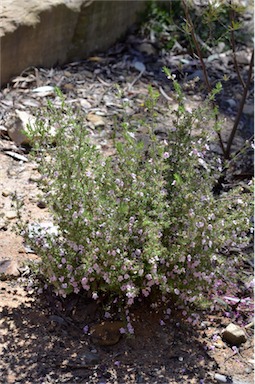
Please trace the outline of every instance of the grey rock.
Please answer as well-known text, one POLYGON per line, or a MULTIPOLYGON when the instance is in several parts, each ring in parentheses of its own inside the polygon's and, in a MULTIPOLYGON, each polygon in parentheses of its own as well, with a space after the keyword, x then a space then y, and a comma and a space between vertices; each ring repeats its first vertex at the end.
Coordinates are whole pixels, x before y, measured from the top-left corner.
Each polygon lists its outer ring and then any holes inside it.
POLYGON ((254 116, 254 105, 252 104, 245 104, 243 108, 243 113, 250 116, 254 116))
POLYGON ((239 326, 232 323, 230 323, 225 329, 222 334, 222 337, 224 340, 232 345, 238 346, 243 343, 245 343, 247 339, 245 331, 239 326))
POLYGON ((227 99, 226 102, 229 106, 231 108, 235 108, 236 106, 237 105, 235 100, 233 99, 227 99))
POLYGON ((250 63, 251 55, 245 50, 240 51, 236 52, 236 59, 238 63, 239 64, 248 65, 250 63))
POLYGON ((0 280, 6 280, 9 278, 15 278, 19 276, 20 276, 19 265, 17 261, 9 259, 5 259, 0 261, 0 280))
POLYGON ((83 361, 85 361, 88 365, 99 364, 100 360, 100 358, 98 354, 96 353, 91 352, 87 352, 81 357, 83 361))
POLYGON ((17 110, 15 111, 16 115, 16 118, 13 124, 9 127, 7 129, 9 137, 14 141, 16 145, 27 144, 29 144, 29 140, 27 134, 26 136, 25 132, 27 129, 27 125, 34 125, 35 121, 34 117, 28 113, 24 111, 17 110))
POLYGON ((141 43, 138 47, 138 49, 139 51, 148 55, 156 55, 157 53, 157 52, 153 45, 149 43, 141 43))
POLYGON ((133 66, 137 71, 141 72, 141 73, 145 71, 146 69, 145 65, 141 62, 139 61, 133 61, 132 66, 133 64, 133 66))

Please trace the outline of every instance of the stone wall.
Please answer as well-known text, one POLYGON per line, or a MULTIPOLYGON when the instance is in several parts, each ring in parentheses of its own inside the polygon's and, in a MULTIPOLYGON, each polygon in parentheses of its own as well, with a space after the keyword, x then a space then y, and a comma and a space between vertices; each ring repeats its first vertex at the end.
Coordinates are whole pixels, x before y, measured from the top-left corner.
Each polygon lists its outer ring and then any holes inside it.
POLYGON ((69 61, 83 59, 94 53, 102 51, 108 48, 127 31, 128 27, 136 22, 146 6, 146 0, 135 1, 131 0, 108 0, 102 1, 90 0, 0 0, 0 27, 1 49, 0 53, 1 63, 1 86, 5 85, 12 77, 17 75, 30 66, 43 67, 51 67, 58 64, 62 64, 69 61))

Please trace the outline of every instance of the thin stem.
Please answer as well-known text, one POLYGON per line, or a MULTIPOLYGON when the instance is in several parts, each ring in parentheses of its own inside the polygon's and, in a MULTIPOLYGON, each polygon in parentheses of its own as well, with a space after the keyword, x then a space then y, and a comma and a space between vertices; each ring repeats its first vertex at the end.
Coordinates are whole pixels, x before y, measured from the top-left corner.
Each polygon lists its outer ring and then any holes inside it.
MULTIPOLYGON (((218 135, 219 142, 222 152, 225 158, 225 153, 226 151, 223 141, 222 137, 220 133, 221 132, 217 132, 217 137, 218 135)), ((216 122, 218 119, 218 115, 216 115, 216 122)))
POLYGON ((211 87, 207 73, 206 67, 203 59, 199 44, 197 39, 196 36, 193 23, 190 17, 187 5, 185 1, 183 0, 182 1, 183 6, 185 13, 185 17, 186 15, 187 22, 190 27, 190 30, 193 41, 194 42, 197 53, 198 56, 201 64, 204 76, 205 82, 206 85, 209 93, 210 93, 212 89, 211 87))
MULTIPOLYGON (((230 15, 231 28, 230 33, 230 41, 232 49, 233 54, 233 58, 235 70, 240 83, 242 86, 244 90, 245 88, 245 84, 241 75, 237 61, 236 54, 235 38, 234 33, 234 13, 233 9, 230 9, 229 15, 230 15)), ((230 4, 231 6, 231 2, 230 0, 230 4)))
MULTIPOLYGON (((197 37, 195 32, 194 25, 190 17, 189 11, 186 3, 185 0, 182 0, 183 7, 185 12, 186 19, 189 26, 193 42, 194 42, 198 57, 199 57, 200 63, 203 71, 205 83, 208 91, 209 93, 213 90, 212 89, 208 76, 206 67, 202 55, 198 41, 197 37)), ((220 132, 217 132, 218 137, 222 152, 225 158, 225 149, 223 141, 220 132)), ((218 119, 218 115, 215 116, 216 122, 218 119)))
POLYGON ((233 140, 239 124, 243 110, 249 88, 251 82, 253 65, 254 63, 254 49, 253 49, 251 58, 249 66, 248 76, 243 93, 239 108, 230 136, 228 140, 227 147, 225 153, 225 158, 229 160, 230 152, 233 140))

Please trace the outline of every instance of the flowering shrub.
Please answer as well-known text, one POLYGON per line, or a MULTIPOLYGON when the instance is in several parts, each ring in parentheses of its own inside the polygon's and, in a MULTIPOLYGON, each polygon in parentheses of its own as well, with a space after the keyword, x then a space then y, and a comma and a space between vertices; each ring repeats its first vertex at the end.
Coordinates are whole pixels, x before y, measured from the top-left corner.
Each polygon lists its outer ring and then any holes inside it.
MULTIPOLYGON (((130 307, 136 299, 151 296, 165 301, 170 298, 190 309, 203 298, 209 299, 215 290, 224 289, 224 278, 233 273, 237 259, 229 261, 225 255, 220 256, 222 249, 248 242, 251 212, 251 193, 243 193, 240 187, 226 194, 214 197, 213 188, 222 166, 220 159, 208 160, 210 138, 206 129, 211 112, 206 101, 201 108, 191 112, 185 111, 182 92, 177 82, 168 74, 173 83, 179 107, 175 113, 174 126, 169 130, 167 139, 160 143, 151 130, 149 147, 145 150, 143 143, 138 141, 127 123, 121 127, 122 140, 115 139, 115 155, 107 157, 94 145, 90 143, 89 135, 83 123, 84 117, 74 113, 63 101, 60 109, 50 105, 37 119, 36 129, 30 129, 30 136, 33 141, 35 155, 42 177, 40 184, 53 216, 53 223, 23 226, 23 234, 27 242, 41 258, 40 271, 45 283, 53 287, 56 294, 65 297, 71 293, 83 293, 94 299, 101 298, 130 307), (48 126, 56 126, 56 131, 54 138, 48 134, 48 126)), ((157 102, 157 94, 150 88, 147 104, 152 116, 155 114, 154 107, 157 102)))

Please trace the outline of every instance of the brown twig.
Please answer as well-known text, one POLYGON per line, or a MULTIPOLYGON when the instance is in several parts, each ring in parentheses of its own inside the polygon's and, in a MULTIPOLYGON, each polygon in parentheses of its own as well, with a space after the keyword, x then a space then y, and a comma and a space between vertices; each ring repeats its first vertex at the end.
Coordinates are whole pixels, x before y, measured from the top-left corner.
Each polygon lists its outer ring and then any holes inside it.
POLYGON ((206 87, 207 85, 208 92, 211 92, 212 89, 209 80, 206 68, 202 55, 200 48, 195 32, 194 26, 192 21, 190 17, 189 11, 185 0, 182 0, 182 2, 186 18, 187 22, 190 27, 190 30, 193 42, 194 42, 197 53, 198 56, 200 61, 204 76, 206 87))
MULTIPOLYGON (((197 54, 199 58, 201 66, 203 71, 205 84, 209 93, 213 90, 212 89, 207 72, 207 71, 204 60, 203 59, 199 44, 197 38, 194 27, 194 25, 190 17, 189 11, 185 0, 182 0, 182 2, 187 22, 190 28, 191 36, 196 48, 197 54)), ((225 149, 223 141, 220 132, 217 132, 217 134, 222 152, 225 158, 225 149)), ((218 113, 215 117, 216 121, 218 120, 218 113)))
MULTIPOLYGON (((243 88, 244 90, 245 88, 245 84, 241 75, 237 61, 236 56, 235 35, 234 37, 234 13, 233 9, 230 8, 230 13, 229 11, 231 25, 230 36, 230 41, 232 49, 234 65, 237 76, 243 88)), ((231 4, 231 0, 230 1, 230 6, 231 4)))
MULTIPOLYGON (((229 138, 227 144, 226 148, 225 148, 220 132, 217 133, 222 151, 225 158, 227 161, 230 157, 230 152, 234 137, 236 133, 240 120, 243 110, 244 105, 246 100, 251 80, 254 58, 254 48, 250 62, 248 74, 248 78, 246 84, 244 82, 241 76, 237 62, 236 57, 236 52, 234 36, 234 31, 233 27, 234 17, 233 10, 230 10, 231 30, 231 41, 234 60, 234 64, 237 75, 240 82, 244 89, 238 112, 229 138)), ((194 26, 189 13, 188 7, 185 0, 182 0, 182 2, 187 22, 190 28, 190 32, 200 61, 204 76, 205 83, 209 93, 212 89, 208 76, 206 68, 201 52, 197 38, 195 33, 194 26)), ((218 114, 214 117, 218 120, 218 114)), ((231 0, 229 4, 231 5, 231 0)))
POLYGON ((225 158, 229 160, 230 154, 230 152, 233 140, 235 135, 240 121, 247 95, 251 81, 253 69, 254 59, 254 49, 253 49, 251 58, 249 66, 248 77, 245 86, 240 104, 235 121, 229 138, 228 141, 225 153, 225 158))

